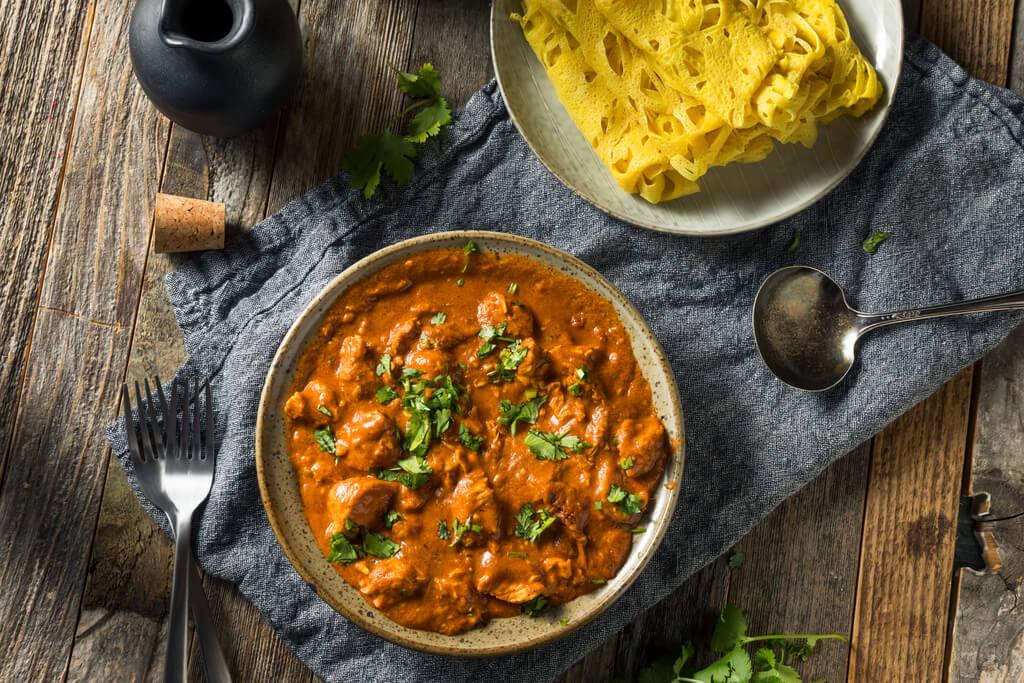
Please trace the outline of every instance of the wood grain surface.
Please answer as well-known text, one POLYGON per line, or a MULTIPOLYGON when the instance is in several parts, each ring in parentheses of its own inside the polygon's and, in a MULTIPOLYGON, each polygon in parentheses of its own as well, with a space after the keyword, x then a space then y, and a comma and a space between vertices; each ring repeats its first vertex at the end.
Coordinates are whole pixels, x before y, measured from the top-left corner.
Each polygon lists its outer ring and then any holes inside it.
MULTIPOLYGON (((150 214, 156 190, 226 203, 230 232, 244 230, 300 193, 337 173, 345 150, 358 135, 385 127, 403 104, 388 63, 411 69, 430 60, 444 77, 443 94, 457 107, 491 77, 487 30, 489 5, 478 0, 381 0, 375 3, 294 0, 307 52, 299 90, 276 122, 230 141, 204 138, 167 122, 142 97, 127 60, 128 1, 65 0, 59 11, 42 11, 23 0, 0 0, 0 197, 0 319, 4 323, 0 392, 0 680, 160 680, 173 546, 139 505, 103 439, 101 428, 117 414, 120 378, 171 374, 186 356, 162 281, 186 257, 149 254, 150 214)), ((953 514, 967 456, 972 410, 976 409, 975 485, 993 492, 996 512, 1014 513, 1010 500, 1024 491, 1019 455, 1024 431, 1024 358, 1020 331, 973 375, 969 369, 777 509, 739 544, 748 556, 742 569, 731 573, 722 557, 574 666, 558 680, 575 683, 633 677, 644 663, 690 639, 700 642, 726 600, 739 604, 755 632, 820 630, 849 634, 852 644, 823 643, 803 672, 836 680, 963 680, 1024 678, 1024 610, 1020 610, 1023 532, 1008 525, 1003 577, 965 577, 959 593, 951 571, 953 514)), ((1024 88, 1024 48, 1014 46, 1012 0, 905 0, 906 19, 983 79, 1024 88)), ((203 583, 238 680, 316 681, 233 586, 206 576, 203 583)), ((195 646, 190 679, 203 680, 195 646)))

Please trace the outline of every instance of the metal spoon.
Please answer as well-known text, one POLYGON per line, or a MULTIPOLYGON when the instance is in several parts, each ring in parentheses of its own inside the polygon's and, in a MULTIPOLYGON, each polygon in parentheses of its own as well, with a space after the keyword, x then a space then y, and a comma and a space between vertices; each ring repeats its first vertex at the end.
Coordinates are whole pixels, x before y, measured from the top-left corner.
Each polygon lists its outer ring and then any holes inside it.
POLYGON ((850 307, 840 286, 825 273, 809 266, 790 266, 775 271, 761 285, 754 300, 752 318, 756 345, 766 365, 783 382, 795 388, 810 391, 822 391, 835 386, 845 378, 854 363, 856 342, 867 332, 890 324, 971 313, 1018 309, 1024 309, 1024 291, 954 303, 889 313, 863 313, 850 307))

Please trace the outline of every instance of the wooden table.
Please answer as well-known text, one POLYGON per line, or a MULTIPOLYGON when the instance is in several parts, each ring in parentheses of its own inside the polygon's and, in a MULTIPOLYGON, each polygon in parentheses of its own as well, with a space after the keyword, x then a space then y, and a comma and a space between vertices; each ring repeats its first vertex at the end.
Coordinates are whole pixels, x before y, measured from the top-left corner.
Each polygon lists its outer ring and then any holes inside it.
MULTIPOLYGON (((163 286, 164 275, 182 260, 150 253, 151 215, 156 191, 224 201, 232 231, 246 228, 339 170, 343 152, 361 132, 381 129, 402 104, 386 63, 412 68, 431 60, 445 79, 443 93, 459 106, 489 79, 488 4, 479 0, 293 0, 305 40, 305 73, 298 92, 280 119, 250 135, 227 141, 202 138, 158 116, 134 80, 126 52, 131 1, 66 0, 58 5, 0 0, 0 181, 2 358, 0 388, 0 680, 148 680, 162 670, 172 547, 134 498, 103 437, 103 426, 116 417, 122 378, 171 373, 185 356, 163 286)), ((994 491, 996 511, 1015 512, 1024 490, 1024 333, 1023 329, 983 362, 961 373, 877 437, 838 462, 741 541, 747 564, 732 574, 721 558, 586 658, 560 680, 585 682, 630 676, 648 659, 702 633, 727 599, 740 605, 756 632, 840 632, 850 637, 851 647, 827 642, 806 666, 807 674, 860 681, 975 680, 983 674, 1023 679, 1024 609, 1010 609, 1021 596, 1022 549, 1007 547, 1003 580, 954 574, 952 564, 957 498, 973 486, 994 491)), ((1024 89, 1024 11, 1011 0, 906 0, 908 25, 936 42, 978 77, 1024 89)), ((239 681, 307 681, 313 678, 232 586, 206 576, 204 583, 239 681)), ((192 672, 201 676, 194 648, 192 672)))

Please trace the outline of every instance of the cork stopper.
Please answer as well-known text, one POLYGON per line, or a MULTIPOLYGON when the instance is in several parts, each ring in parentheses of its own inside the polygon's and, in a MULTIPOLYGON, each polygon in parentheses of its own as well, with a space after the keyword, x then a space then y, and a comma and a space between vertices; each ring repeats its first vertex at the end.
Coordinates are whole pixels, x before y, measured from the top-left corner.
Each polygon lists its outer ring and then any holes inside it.
POLYGON ((158 253, 165 253, 195 251, 223 248, 225 235, 225 204, 159 193, 156 196, 154 223, 154 250, 158 253))

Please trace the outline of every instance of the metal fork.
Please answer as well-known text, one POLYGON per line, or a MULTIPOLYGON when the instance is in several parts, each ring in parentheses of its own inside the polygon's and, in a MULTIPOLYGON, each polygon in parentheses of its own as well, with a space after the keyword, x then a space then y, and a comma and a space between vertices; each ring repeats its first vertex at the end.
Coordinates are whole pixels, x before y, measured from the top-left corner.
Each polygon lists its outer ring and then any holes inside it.
POLYGON ((138 381, 134 383, 139 421, 133 420, 127 384, 123 384, 123 407, 129 444, 139 485, 146 497, 166 514, 175 535, 176 543, 165 671, 165 682, 181 683, 187 679, 187 650, 188 622, 185 608, 186 596, 191 606, 207 679, 212 683, 231 682, 231 676, 217 637, 208 605, 191 552, 191 526, 193 513, 208 496, 212 484, 215 466, 212 396, 208 381, 204 383, 206 409, 205 434, 202 428, 199 381, 195 380, 190 396, 188 381, 172 381, 170 402, 165 398, 159 377, 154 377, 160 407, 161 426, 148 380, 144 380, 146 399, 144 403, 138 381), (179 386, 182 400, 180 434, 178 429, 179 386))

